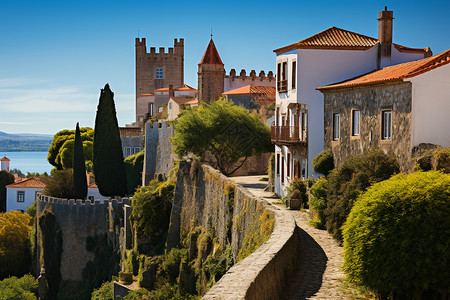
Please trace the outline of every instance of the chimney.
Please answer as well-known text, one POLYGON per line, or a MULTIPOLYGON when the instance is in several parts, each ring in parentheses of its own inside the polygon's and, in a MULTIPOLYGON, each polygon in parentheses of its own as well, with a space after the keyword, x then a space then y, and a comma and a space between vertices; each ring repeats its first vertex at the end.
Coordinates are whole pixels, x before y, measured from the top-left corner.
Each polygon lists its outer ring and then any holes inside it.
POLYGON ((390 65, 391 51, 392 40, 393 34, 393 11, 388 11, 385 5, 385 10, 379 12, 378 19, 378 41, 380 45, 379 48, 379 52, 380 68, 390 65))
POLYGON ((173 85, 169 85, 169 98, 175 97, 174 96, 174 92, 173 85))

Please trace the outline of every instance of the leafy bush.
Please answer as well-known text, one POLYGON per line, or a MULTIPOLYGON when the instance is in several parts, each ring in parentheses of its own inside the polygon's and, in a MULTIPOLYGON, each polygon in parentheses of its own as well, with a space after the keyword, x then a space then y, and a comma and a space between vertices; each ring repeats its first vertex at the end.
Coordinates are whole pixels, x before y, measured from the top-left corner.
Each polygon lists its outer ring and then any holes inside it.
POLYGON ((321 229, 325 229, 325 210, 327 206, 326 202, 327 196, 327 181, 325 177, 321 177, 311 186, 310 192, 313 197, 309 198, 309 205, 310 211, 312 218, 312 225, 317 228, 321 229))
POLYGON ((139 237, 138 248, 140 252, 145 254, 154 253, 161 253, 165 242, 170 220, 170 215, 174 193, 175 183, 174 179, 163 182, 157 180, 153 180, 146 186, 138 188, 132 199, 133 210, 131 215, 131 219, 139 237))
POLYGON ((104 282, 99 288, 94 290, 91 296, 91 300, 114 300, 113 297, 113 283, 112 281, 110 282, 104 282))
POLYGON ((38 290, 38 282, 31 274, 27 274, 20 278, 18 278, 13 276, 0 281, 0 299, 5 300, 27 299, 30 300, 39 299, 37 298, 38 290))
POLYGON ((388 179, 394 174, 399 172, 399 166, 396 160, 392 157, 385 154, 379 150, 373 150, 367 153, 351 157, 346 161, 337 169, 334 170, 327 176, 328 184, 327 207, 325 211, 327 231, 338 241, 342 243, 342 235, 341 228, 345 221, 353 205, 359 194, 367 189, 373 183, 388 179))
POLYGON ((323 151, 316 155, 313 160, 313 170, 314 172, 322 174, 326 176, 334 169, 334 162, 333 155, 331 150, 323 150, 323 151))
POLYGON ((400 174, 388 180, 375 184, 360 196, 343 227, 345 259, 344 268, 350 280, 368 287, 378 292, 382 295, 393 292, 396 299, 438 299, 436 294, 449 292, 450 283, 450 175, 435 171, 413 173, 408 175, 400 174))
POLYGON ((31 230, 31 226, 29 225, 31 218, 28 214, 25 214, 18 211, 12 211, 5 213, 0 213, 0 278, 2 278, 13 275, 20 276, 28 272, 30 265, 30 251, 29 234, 31 230))
POLYGON ((73 172, 71 169, 59 170, 54 169, 52 172, 52 176, 49 179, 44 189, 43 188, 43 193, 48 196, 56 197, 61 198, 74 199, 74 193, 73 172))
POLYGON ((286 198, 292 198, 295 192, 296 191, 300 192, 301 197, 303 205, 308 203, 307 186, 305 182, 301 179, 297 177, 296 176, 287 188, 287 193, 286 198))
POLYGON ((140 152, 132 155, 126 158, 124 162, 125 166, 125 172, 127 184, 127 188, 128 194, 134 194, 135 190, 142 184, 142 176, 144 157, 144 150, 140 152))

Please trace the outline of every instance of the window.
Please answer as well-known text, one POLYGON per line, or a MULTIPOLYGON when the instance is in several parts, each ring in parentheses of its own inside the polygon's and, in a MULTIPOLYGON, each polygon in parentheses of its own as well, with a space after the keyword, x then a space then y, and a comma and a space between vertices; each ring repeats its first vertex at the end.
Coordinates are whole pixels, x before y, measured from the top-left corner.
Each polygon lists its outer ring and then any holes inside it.
POLYGON ((333 116, 333 140, 337 141, 338 139, 339 141, 340 125, 340 114, 338 113, 334 113, 333 116))
POLYGON ((293 61, 292 64, 292 89, 295 89, 296 87, 296 61, 293 61))
POLYGON ((141 147, 134 147, 134 154, 141 152, 141 147))
POLYGON ((131 155, 131 147, 124 147, 124 156, 127 157, 131 155))
POLYGON ((291 163, 291 156, 289 152, 287 155, 287 175, 288 179, 290 177, 291 163))
POLYGON ((153 113, 154 103, 149 103, 148 110, 148 111, 151 117, 152 115, 153 117, 153 113))
POLYGON ((287 61, 285 61, 281 63, 278 63, 277 68, 277 91, 280 93, 286 93, 287 91, 287 61))
POLYGON ((281 172, 281 183, 284 183, 284 164, 285 158, 283 154, 282 157, 280 164, 281 172))
POLYGON ((352 110, 352 134, 353 136, 357 136, 360 135, 360 110, 352 110))
POLYGON ((17 202, 24 202, 25 198, 25 191, 17 191, 17 202))
POLYGON ((155 77, 155 79, 164 79, 164 77, 163 68, 156 68, 155 77))
POLYGON ((281 154, 277 153, 276 158, 276 176, 279 176, 280 172, 279 173, 280 163, 280 155, 281 154))
POLYGON ((169 109, 172 109, 172 104, 173 103, 169 102, 169 109))
POLYGON ((391 140, 391 136, 392 116, 391 118, 392 113, 389 109, 388 111, 382 111, 382 139, 385 140, 391 140))

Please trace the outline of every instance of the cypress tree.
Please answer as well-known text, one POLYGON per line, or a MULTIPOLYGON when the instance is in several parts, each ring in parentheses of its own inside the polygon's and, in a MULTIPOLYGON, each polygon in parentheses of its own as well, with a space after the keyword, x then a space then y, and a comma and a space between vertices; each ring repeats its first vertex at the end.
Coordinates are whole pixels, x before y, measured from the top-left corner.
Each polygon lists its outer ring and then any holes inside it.
POLYGON ((85 160, 83 150, 83 146, 81 137, 80 132, 79 125, 78 122, 76 126, 74 147, 73 156, 73 167, 74 189, 74 197, 77 199, 85 199, 87 195, 88 191, 87 186, 87 181, 85 164, 85 160))
POLYGON ((114 93, 110 90, 109 83, 101 91, 95 122, 94 134, 93 157, 93 169, 97 185, 100 193, 104 196, 124 196, 127 192, 127 188, 122 148, 114 101, 114 93))

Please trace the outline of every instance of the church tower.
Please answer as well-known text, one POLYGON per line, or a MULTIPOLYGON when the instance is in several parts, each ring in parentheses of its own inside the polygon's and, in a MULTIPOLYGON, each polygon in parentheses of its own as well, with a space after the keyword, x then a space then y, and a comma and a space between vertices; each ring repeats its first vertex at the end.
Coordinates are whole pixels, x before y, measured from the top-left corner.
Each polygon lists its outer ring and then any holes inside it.
POLYGON ((210 101, 214 101, 219 99, 224 91, 224 87, 225 69, 211 36, 211 39, 203 56, 198 66, 198 100, 209 103, 210 101))

